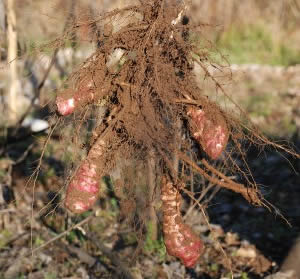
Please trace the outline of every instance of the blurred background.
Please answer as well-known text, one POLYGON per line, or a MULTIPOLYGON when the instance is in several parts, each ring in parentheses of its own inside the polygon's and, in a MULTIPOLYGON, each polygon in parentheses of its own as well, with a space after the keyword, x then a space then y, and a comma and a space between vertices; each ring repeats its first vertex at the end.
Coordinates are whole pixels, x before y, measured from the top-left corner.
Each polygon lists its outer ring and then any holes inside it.
MULTIPOLYGON (((143 237, 124 219, 117 194, 109 181, 104 181, 102 197, 95 211, 98 218, 91 218, 88 224, 63 234, 69 228, 91 216, 91 212, 77 216, 70 216, 60 205, 60 200, 73 157, 74 150, 72 145, 66 146, 64 138, 73 132, 71 118, 66 120, 66 129, 54 131, 49 140, 49 134, 55 122, 54 103, 57 91, 63 86, 70 73, 96 49, 95 41, 101 41, 101 23, 93 31, 81 24, 106 11, 135 3, 139 1, 121 0, 0 0, 0 251, 0 278, 218 278, 230 278, 225 258, 217 245, 221 244, 232 264, 232 270, 235 278, 263 278, 277 272, 299 232, 300 224, 300 162, 288 154, 269 149, 263 150, 251 145, 247 150, 247 158, 254 177, 262 189, 264 197, 276 207, 271 212, 265 208, 257 208, 249 204, 236 194, 214 187, 207 199, 206 209, 212 228, 207 226, 199 210, 188 203, 184 205, 185 219, 205 240, 207 249, 199 264, 194 270, 185 269, 176 259, 167 256, 160 233, 159 221, 153 229, 148 227, 143 237), (55 38, 62 38, 63 33, 79 21, 81 26, 63 46, 56 42, 55 38), (44 249, 37 250, 32 257, 31 250, 45 245, 44 249), (59 239, 48 244, 55 236, 59 239)), ((221 81, 228 95, 246 111, 253 122, 271 139, 291 146, 299 152, 300 138, 300 0, 274 0, 270 1, 252 0, 193 0, 188 5, 188 13, 193 23, 203 23, 207 24, 201 31, 206 41, 216 47, 207 50, 210 60, 223 66, 212 70, 221 81)), ((209 95, 216 94, 215 89, 196 66, 195 71, 200 86, 209 95)), ((201 179, 195 179, 195 188, 200 187, 201 179)))

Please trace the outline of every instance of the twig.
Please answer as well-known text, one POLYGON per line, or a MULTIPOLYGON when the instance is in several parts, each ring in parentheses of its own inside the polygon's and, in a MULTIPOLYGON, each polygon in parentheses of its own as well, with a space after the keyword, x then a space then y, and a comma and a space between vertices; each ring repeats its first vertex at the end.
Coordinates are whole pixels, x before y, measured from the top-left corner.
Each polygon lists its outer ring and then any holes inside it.
MULTIPOLYGON (((40 93, 50 72, 50 71, 55 63, 57 54, 60 48, 60 45, 55 48, 55 49, 52 56, 51 61, 48 66, 38 86, 34 88, 34 96, 31 100, 30 104, 27 109, 23 114, 17 124, 15 129, 14 130, 13 135, 15 135, 18 131, 21 126, 22 123, 26 117, 29 113, 32 107, 36 100, 40 97, 40 93)), ((71 4, 70 9, 70 13, 66 20, 63 31, 63 35, 66 32, 69 25, 73 23, 74 26, 74 13, 75 1, 72 1, 71 4)))
POLYGON ((15 165, 19 164, 25 160, 28 154, 32 149, 34 147, 34 143, 33 143, 31 144, 30 144, 20 157, 15 161, 14 160, 13 165, 15 165))
POLYGON ((9 246, 11 246, 15 241, 19 240, 24 237, 27 236, 29 236, 29 232, 23 232, 8 240, 6 243, 2 244, 0 250, 2 250, 9 246))
POLYGON ((73 230, 85 224, 91 220, 94 216, 95 215, 92 215, 88 217, 70 228, 56 236, 38 247, 33 249, 32 250, 30 254, 28 254, 28 256, 32 255, 45 247, 53 242, 54 242, 59 239, 66 235, 73 230))
POLYGON ((219 240, 215 235, 214 231, 211 226, 207 216, 206 215, 205 211, 202 205, 196 200, 194 196, 189 194, 187 190, 183 188, 182 190, 187 194, 188 194, 190 198, 194 200, 194 201, 199 207, 204 218, 205 222, 207 225, 212 234, 212 236, 214 240, 218 245, 219 248, 224 256, 227 263, 226 263, 231 273, 231 278, 233 279, 232 263, 230 259, 223 248, 219 240))
POLYGON ((261 198, 260 200, 259 195, 256 189, 251 188, 247 188, 242 184, 237 183, 226 177, 226 181, 225 179, 218 179, 214 177, 211 176, 202 169, 194 162, 183 153, 182 152, 178 155, 180 155, 181 159, 191 166, 194 169, 202 175, 209 181, 224 188, 226 188, 240 194, 248 201, 257 205, 262 205, 261 198))
POLYGON ((211 194, 210 193, 209 197, 204 200, 203 203, 204 204, 206 205, 209 204, 209 203, 216 194, 220 189, 221 187, 217 185, 215 185, 215 187, 211 194))
MULTIPOLYGON (((218 89, 220 89, 223 94, 237 107, 242 114, 249 122, 253 128, 250 128, 245 125, 246 124, 240 123, 243 128, 247 130, 255 136, 256 138, 264 143, 269 145, 273 147, 284 151, 293 156, 297 158, 300 158, 300 154, 298 154, 291 149, 287 148, 284 146, 276 143, 269 140, 264 136, 258 132, 256 132, 260 130, 259 129, 251 120, 245 111, 227 94, 225 90, 222 86, 217 80, 208 70, 203 64, 202 62, 195 58, 192 59, 202 68, 205 73, 215 84, 218 89)), ((198 55, 196 51, 195 53, 198 55)))
POLYGON ((206 168, 213 173, 218 176, 223 180, 227 182, 228 183, 232 183, 232 181, 233 183, 232 178, 236 177, 235 176, 231 177, 228 177, 221 172, 219 171, 211 165, 204 159, 201 160, 201 161, 206 168))
POLYGON ((46 70, 42 79, 39 84, 35 89, 34 87, 34 96, 31 100, 30 104, 19 120, 12 134, 15 135, 16 135, 22 124, 22 123, 26 117, 29 113, 33 105, 38 98, 39 98, 40 94, 41 91, 50 72, 50 71, 54 64, 59 48, 57 47, 54 52, 52 56, 51 61, 46 70))
POLYGON ((200 101, 189 99, 174 99, 175 104, 176 103, 182 104, 195 105, 199 105, 197 106, 201 105, 200 101))
POLYGON ((202 191, 200 196, 197 200, 197 202, 194 202, 189 208, 183 217, 183 220, 187 220, 186 219, 191 213, 196 206, 197 205, 200 203, 203 198, 212 187, 216 185, 211 183, 209 183, 211 184, 207 186, 209 187, 207 187, 202 191))

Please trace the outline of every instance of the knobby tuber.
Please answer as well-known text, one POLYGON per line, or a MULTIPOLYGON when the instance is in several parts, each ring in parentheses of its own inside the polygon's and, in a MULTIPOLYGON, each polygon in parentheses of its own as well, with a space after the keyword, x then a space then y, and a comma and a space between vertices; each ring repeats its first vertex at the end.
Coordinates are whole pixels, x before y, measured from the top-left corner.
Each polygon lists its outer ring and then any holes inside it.
POLYGON ((189 108, 187 113, 190 117, 191 121, 190 125, 192 132, 193 136, 200 144, 209 157, 213 159, 217 159, 226 147, 228 140, 229 134, 225 119, 224 119, 219 110, 212 114, 212 113, 208 115, 204 109, 200 108, 189 108))
POLYGON ((201 255, 204 249, 204 245, 200 238, 196 235, 188 225, 184 224, 180 211, 181 200, 181 196, 177 188, 169 181, 165 178, 163 178, 161 188, 161 193, 163 216, 163 224, 164 240, 167 251, 169 255, 179 258, 186 267, 192 267, 196 263, 198 259, 201 255))
POLYGON ((99 167, 99 162, 104 158, 101 158, 104 151, 105 145, 105 141, 102 139, 98 139, 92 147, 89 152, 87 157, 81 164, 71 180, 68 186, 66 194, 65 202, 65 206, 71 211, 75 213, 81 213, 86 211, 92 207, 96 201, 99 195, 100 187, 100 180, 102 176, 102 171, 99 167))

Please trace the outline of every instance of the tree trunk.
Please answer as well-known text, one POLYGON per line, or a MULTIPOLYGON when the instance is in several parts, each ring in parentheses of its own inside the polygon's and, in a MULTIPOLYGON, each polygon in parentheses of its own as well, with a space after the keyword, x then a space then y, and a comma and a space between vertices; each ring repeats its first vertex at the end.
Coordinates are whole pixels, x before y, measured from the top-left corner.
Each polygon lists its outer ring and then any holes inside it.
POLYGON ((19 105, 18 103, 19 85, 17 69, 17 38, 16 21, 16 17, 14 4, 14 0, 7 0, 7 43, 8 49, 7 60, 9 64, 10 70, 10 75, 9 90, 7 98, 8 110, 7 114, 10 124, 14 124, 17 122, 18 114, 18 109, 19 105))

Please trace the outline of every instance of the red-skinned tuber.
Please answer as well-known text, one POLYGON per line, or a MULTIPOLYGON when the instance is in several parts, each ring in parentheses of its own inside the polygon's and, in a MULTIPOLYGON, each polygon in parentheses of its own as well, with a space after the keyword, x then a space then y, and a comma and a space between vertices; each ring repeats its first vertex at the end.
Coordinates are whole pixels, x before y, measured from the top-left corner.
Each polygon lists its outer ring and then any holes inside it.
POLYGON ((92 81, 89 82, 82 85, 76 90, 71 89, 67 89, 61 92, 60 94, 61 95, 56 98, 56 104, 58 113, 64 116, 68 115, 74 112, 76 108, 77 108, 93 101, 95 97, 95 90, 92 85, 92 81))
POLYGON ((71 211, 75 213, 81 213, 86 211, 92 207, 96 201, 99 195, 100 187, 100 180, 102 176, 102 172, 98 167, 97 163, 102 160, 102 155, 104 151, 105 145, 105 141, 99 138, 94 144, 90 150, 87 157, 81 164, 78 169, 75 173, 70 182, 67 189, 65 201, 65 206, 71 211))
POLYGON ((163 223, 164 241, 168 254, 175 257, 179 258, 186 267, 193 267, 203 252, 204 248, 203 242, 201 240, 192 230, 189 226, 183 223, 182 217, 180 211, 181 200, 181 196, 177 188, 169 181, 164 177, 162 180, 161 190, 161 194, 163 215, 163 223))
POLYGON ((187 113, 190 118, 190 126, 193 136, 200 144, 209 157, 213 159, 217 159, 221 154, 227 145, 229 134, 226 122, 224 118, 220 112, 216 110, 212 115, 212 113, 208 115, 204 109, 199 108, 189 107, 187 113))

